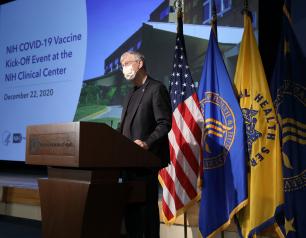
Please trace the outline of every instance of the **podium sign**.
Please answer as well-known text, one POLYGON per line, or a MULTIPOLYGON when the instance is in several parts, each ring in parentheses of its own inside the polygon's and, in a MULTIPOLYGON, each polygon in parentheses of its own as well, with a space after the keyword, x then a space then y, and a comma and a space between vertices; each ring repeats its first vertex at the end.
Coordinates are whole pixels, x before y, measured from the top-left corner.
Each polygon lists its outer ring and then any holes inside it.
POLYGON ((101 168, 110 167, 114 168, 133 167, 146 167, 151 168, 160 166, 160 160, 151 153, 141 148, 115 130, 104 124, 99 123, 81 122, 74 122, 70 123, 45 125, 29 126, 27 130, 26 157, 26 162, 30 164, 56 166, 76 167, 81 168, 101 168))

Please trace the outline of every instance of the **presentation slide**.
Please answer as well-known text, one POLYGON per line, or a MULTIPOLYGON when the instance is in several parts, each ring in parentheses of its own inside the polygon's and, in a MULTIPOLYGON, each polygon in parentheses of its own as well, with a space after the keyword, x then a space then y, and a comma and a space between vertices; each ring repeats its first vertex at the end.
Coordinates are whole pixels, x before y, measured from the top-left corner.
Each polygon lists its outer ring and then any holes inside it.
POLYGON ((0 106, 1 115, 0 124, 1 137, 0 152, 0 160, 25 160, 25 133, 27 125, 69 121, 73 118, 78 101, 83 79, 86 57, 87 30, 86 4, 83 0, 65 1, 60 0, 50 1, 26 0, 28 1, 15 1, 1 6, 0 21, 0 73, 0 93, 1 97, 0 106))

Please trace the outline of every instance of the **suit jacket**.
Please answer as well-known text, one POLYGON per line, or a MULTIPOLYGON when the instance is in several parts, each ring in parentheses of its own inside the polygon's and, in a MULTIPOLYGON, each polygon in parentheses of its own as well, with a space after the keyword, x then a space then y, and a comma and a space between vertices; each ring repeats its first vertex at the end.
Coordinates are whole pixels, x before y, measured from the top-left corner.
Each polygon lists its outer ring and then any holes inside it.
POLYGON ((122 114, 121 116, 120 131, 122 133, 123 124, 129 122, 125 122, 127 108, 128 106, 132 116, 131 124, 127 125, 130 129, 130 139, 133 140, 139 139, 147 143, 149 150, 161 159, 162 167, 167 166, 169 162, 169 150, 168 133, 171 128, 171 120, 172 116, 170 99, 169 94, 165 86, 160 82, 148 77, 143 86, 141 96, 137 98, 135 103, 129 106, 129 102, 133 93, 133 91, 128 94, 124 102, 122 114))

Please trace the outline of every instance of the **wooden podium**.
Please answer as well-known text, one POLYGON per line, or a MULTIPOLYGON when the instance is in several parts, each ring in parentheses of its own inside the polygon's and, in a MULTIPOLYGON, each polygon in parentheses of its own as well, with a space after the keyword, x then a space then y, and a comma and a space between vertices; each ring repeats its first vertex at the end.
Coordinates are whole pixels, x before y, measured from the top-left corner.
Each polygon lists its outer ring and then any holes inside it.
POLYGON ((119 181, 121 169, 142 169, 159 168, 160 160, 151 153, 141 148, 105 124, 85 122, 71 122, 73 123, 28 126, 27 130, 26 151, 26 163, 36 165, 48 165, 48 177, 38 180, 41 205, 43 238, 93 238, 97 237, 116 238, 120 236, 123 213, 126 203, 145 201, 145 183, 138 181, 132 181, 127 183, 119 181))

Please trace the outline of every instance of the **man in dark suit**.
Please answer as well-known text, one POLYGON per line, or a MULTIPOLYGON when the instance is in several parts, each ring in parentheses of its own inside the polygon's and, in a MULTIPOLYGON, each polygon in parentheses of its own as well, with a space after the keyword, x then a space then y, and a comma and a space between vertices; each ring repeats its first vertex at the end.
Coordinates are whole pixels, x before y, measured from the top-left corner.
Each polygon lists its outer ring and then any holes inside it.
MULTIPOLYGON (((144 56, 138 52, 130 51, 123 54, 120 60, 124 76, 126 80, 130 81, 134 84, 134 88, 127 96, 124 102, 120 126, 121 133, 133 141, 142 148, 150 151, 160 158, 162 162, 162 166, 166 166, 169 162, 169 145, 167 135, 171 128, 171 107, 170 98, 167 89, 162 83, 151 78, 146 71, 144 56)), ((138 238, 159 238, 159 230, 160 224, 159 220, 158 199, 158 171, 148 170, 136 171, 130 171, 125 174, 123 179, 128 180, 144 180, 147 185, 146 197, 147 201, 143 204, 138 204, 128 205, 125 218, 128 237, 138 238)))

